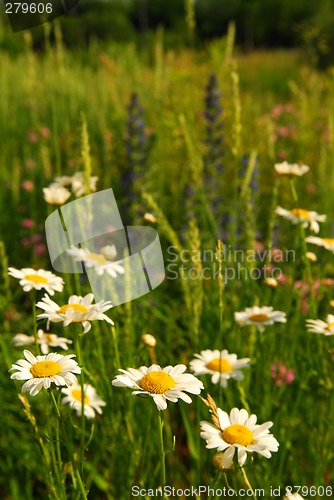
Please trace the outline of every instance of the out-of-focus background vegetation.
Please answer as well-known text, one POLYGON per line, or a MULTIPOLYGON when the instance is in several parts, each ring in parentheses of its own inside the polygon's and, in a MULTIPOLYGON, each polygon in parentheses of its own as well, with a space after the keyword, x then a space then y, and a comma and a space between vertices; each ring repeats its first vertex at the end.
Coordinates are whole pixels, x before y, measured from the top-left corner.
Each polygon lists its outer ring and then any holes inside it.
MULTIPOLYGON (((107 404, 102 414, 80 434, 78 422, 68 407, 63 412, 75 454, 80 450, 81 436, 90 444, 81 468, 90 500, 128 500, 132 485, 156 487, 161 483, 157 451, 159 446, 152 405, 110 384, 118 369, 151 364, 149 353, 139 338, 148 331, 157 337, 157 359, 162 366, 187 363, 202 349, 227 349, 240 357, 251 356, 251 366, 240 386, 233 380, 223 394, 224 410, 248 405, 262 423, 270 419, 281 449, 269 461, 259 456, 246 470, 254 487, 266 488, 298 484, 334 487, 333 419, 334 405, 333 365, 334 355, 333 337, 306 332, 305 318, 322 319, 333 312, 334 265, 332 252, 309 245, 319 258, 308 274, 298 227, 273 215, 277 204, 292 209, 293 201, 287 178, 278 182, 273 166, 277 161, 302 162, 310 166, 310 172, 295 184, 302 207, 328 215, 319 236, 334 238, 334 142, 334 6, 331 0, 129 0, 83 1, 68 15, 33 29, 13 34, 3 13, 0 17, 0 382, 0 498, 6 500, 62 499, 52 480, 59 468, 69 499, 79 497, 71 485, 69 459, 62 441, 60 463, 54 457, 56 419, 47 403, 47 393, 27 398, 38 429, 31 427, 18 396, 22 383, 9 380, 8 367, 22 356, 22 348, 15 348, 12 341, 15 333, 33 334, 32 298, 7 273, 8 266, 52 269, 45 244, 44 221, 51 208, 43 201, 43 190, 56 176, 71 175, 91 163, 93 175, 99 176, 98 190, 112 187, 121 206, 133 209, 128 216, 138 224, 147 224, 143 213, 152 211, 166 258, 168 245, 194 252, 216 249, 217 237, 236 248, 295 249, 296 260, 279 262, 284 277, 276 288, 267 287, 262 278, 265 270, 277 263, 260 260, 254 263, 261 270, 261 279, 242 278, 229 281, 223 293, 225 315, 221 316, 219 279, 173 279, 167 266, 167 280, 150 294, 110 311, 116 330, 97 322, 83 339, 82 354, 86 377, 107 404), (287 314, 287 323, 270 327, 261 335, 235 324, 234 313, 255 304, 268 305, 287 314), (293 383, 277 380, 271 371, 281 363, 296 373, 293 383), (50 456, 42 463, 37 437, 43 439, 50 456), (83 122, 89 131, 90 158, 84 145, 83 122)), ((176 435, 175 452, 167 455, 167 478, 177 486, 214 485, 218 475, 211 464, 213 454, 199 437, 199 421, 209 419, 208 408, 195 398, 192 406, 170 404, 165 416, 165 447, 171 450, 176 435)), ((85 295, 91 289, 65 274, 65 291, 54 300, 64 304, 71 294, 85 295)), ((209 267, 215 269, 216 261, 188 262, 185 272, 209 267)), ((206 378, 204 390, 218 400, 220 390, 206 378)), ((71 337, 72 330, 54 324, 51 332, 71 337)), ((230 482, 236 489, 244 484, 240 475, 231 474, 230 482)))
MULTIPOLYGON (((334 2, 330 0, 310 1, 306 0, 124 0, 81 0, 69 14, 60 19, 61 27, 65 44, 72 47, 83 47, 93 40, 110 40, 121 43, 132 42, 138 46, 147 48, 154 39, 154 34, 158 28, 165 31, 164 43, 166 48, 175 48, 187 45, 200 49, 208 40, 220 37, 226 33, 228 23, 232 20, 236 22, 237 46, 248 51, 261 48, 301 47, 305 50, 310 61, 322 68, 334 63, 334 2), (190 28, 196 24, 196 31, 190 28)), ((0 40, 0 47, 5 48, 12 52, 19 51, 22 46, 22 36, 18 35, 9 39, 4 35, 7 30, 3 30, 0 40)), ((34 41, 37 47, 42 48, 44 43, 44 26, 32 30, 34 41)), ((9 29, 8 23, 0 7, 0 22, 9 29)))

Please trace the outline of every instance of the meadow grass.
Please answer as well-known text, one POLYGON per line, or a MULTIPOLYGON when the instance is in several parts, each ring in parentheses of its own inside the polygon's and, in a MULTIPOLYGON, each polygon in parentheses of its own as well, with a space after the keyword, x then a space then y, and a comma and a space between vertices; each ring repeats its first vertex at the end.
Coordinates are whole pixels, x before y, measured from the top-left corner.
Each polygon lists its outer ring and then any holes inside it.
MULTIPOLYGON (((155 355, 160 366, 187 364, 203 349, 224 349, 252 360, 241 383, 231 379, 224 390, 212 384, 209 376, 200 377, 205 387, 202 397, 210 394, 224 411, 243 407, 258 415, 259 422, 274 421, 272 432, 281 446, 270 460, 257 456, 246 462, 245 470, 253 488, 265 488, 265 498, 270 498, 270 487, 281 487, 281 498, 287 485, 333 486, 333 337, 307 332, 305 318, 324 319, 332 312, 333 254, 325 249, 307 245, 318 257, 316 264, 306 260, 300 227, 274 215, 275 207, 295 208, 294 188, 301 207, 328 215, 321 227, 321 236, 333 238, 334 92, 333 72, 320 74, 306 65, 297 53, 279 52, 233 55, 228 40, 214 42, 202 53, 164 51, 160 33, 148 53, 138 53, 133 46, 91 44, 86 51, 70 52, 63 47, 58 33, 57 45, 42 53, 34 52, 27 36, 25 51, 13 57, 1 52, 0 72, 1 292, 1 341, 0 478, 2 499, 80 498, 76 467, 90 499, 131 499, 131 487, 158 488, 161 483, 161 445, 156 408, 152 400, 133 397, 130 391, 111 386, 119 368, 150 366, 153 352, 140 340, 144 333, 152 333, 157 341, 155 355), (102 415, 86 422, 62 404, 60 421, 46 390, 34 397, 21 394, 21 382, 11 381, 7 370, 23 353, 12 345, 14 333, 34 333, 33 295, 22 290, 17 281, 7 276, 7 266, 52 269, 45 246, 44 220, 52 210, 44 201, 42 189, 58 175, 71 175, 84 167, 99 177, 98 190, 113 187, 117 200, 131 204, 135 224, 151 224, 159 233, 165 257, 166 281, 150 294, 108 311, 116 326, 94 321, 91 331, 80 339, 85 381, 92 384, 106 404, 102 415), (219 238, 228 249, 252 250, 273 248, 292 251, 288 260, 273 262, 284 274, 277 287, 267 286, 254 270, 263 267, 263 262, 245 261, 240 277, 224 282, 227 265, 237 271, 235 258, 218 263, 214 257, 219 238), (256 305, 267 305, 286 313, 288 323, 269 326, 263 332, 235 323, 234 313, 256 305), (133 93, 138 95, 145 119, 145 145, 139 143, 144 161, 127 151, 128 107, 133 93), (208 135, 205 107, 205 88, 212 72, 217 76, 223 137, 217 146, 208 135), (275 176, 274 164, 285 160, 310 165, 310 171, 291 186, 288 179, 275 176), (281 362, 295 373, 292 383, 272 378, 272 366, 281 362), (124 173, 134 170, 137 177, 124 192, 120 189, 124 173), (209 148, 219 148, 220 170, 207 160, 209 148), (142 214, 152 212, 157 223, 147 223, 142 214), (197 258, 206 249, 207 259, 197 258), (63 426, 70 446, 64 441, 63 426)), ((200 420, 210 420, 209 410, 196 395, 191 405, 170 403, 162 414, 167 484, 180 488, 202 485, 223 487, 227 481, 236 491, 246 485, 240 470, 229 471, 226 477, 212 465, 213 450, 207 450, 199 432, 200 420)), ((71 294, 84 295, 90 292, 87 282, 72 275, 64 275, 65 289, 54 299, 63 304, 71 294)), ((78 335, 77 326, 56 324, 50 331, 72 339, 78 335)), ((322 498, 321 489, 314 495, 305 490, 305 498, 322 498)))

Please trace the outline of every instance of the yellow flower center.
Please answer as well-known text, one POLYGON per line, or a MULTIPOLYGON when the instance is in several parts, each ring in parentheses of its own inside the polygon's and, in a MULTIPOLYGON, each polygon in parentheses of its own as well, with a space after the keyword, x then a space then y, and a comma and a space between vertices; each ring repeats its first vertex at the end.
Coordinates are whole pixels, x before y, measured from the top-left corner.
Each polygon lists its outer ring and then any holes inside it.
POLYGON ((162 371, 154 371, 156 372, 151 372, 147 374, 140 380, 139 385, 143 390, 148 392, 152 394, 162 394, 166 392, 166 391, 175 387, 175 382, 173 378, 168 374, 162 371))
POLYGON ((246 447, 252 444, 254 438, 253 434, 246 426, 238 424, 233 424, 225 429, 222 433, 222 436, 225 442, 231 445, 238 444, 246 447))
POLYGON ((308 211, 304 209, 300 208, 296 208, 291 210, 291 214, 296 217, 300 219, 305 219, 309 220, 310 219, 310 215, 308 211))
POLYGON ((30 369, 31 374, 36 378, 41 378, 54 376, 60 373, 61 371, 61 366, 60 364, 56 362, 51 360, 46 360, 48 361, 41 361, 34 364, 30 369))
POLYGON ((260 323, 267 321, 269 318, 269 316, 268 315, 259 313, 260 314, 254 314, 250 316, 249 315, 249 320, 260 323))
POLYGON ((100 265, 104 265, 107 262, 104 256, 100 254, 92 252, 87 255, 87 259, 88 258, 96 262, 100 265))
POLYGON ((326 243, 330 245, 334 245, 334 238, 323 238, 323 241, 326 243))
POLYGON ((61 306, 59 310, 57 311, 59 315, 60 314, 66 314, 66 311, 69 309, 73 309, 74 311, 78 311, 82 313, 86 313, 88 311, 87 308, 80 304, 67 304, 62 306, 61 306))
POLYGON ((220 358, 216 358, 212 360, 206 365, 208 369, 222 373, 226 373, 231 372, 233 368, 231 364, 226 359, 220 358))
POLYGON ((334 323, 332 322, 330 323, 328 323, 325 329, 328 331, 332 331, 333 326, 334 328, 334 323))
MULTIPOLYGON (((81 389, 73 389, 71 392, 72 397, 78 401, 80 403, 82 403, 82 393, 81 389)), ((85 393, 84 402, 85 405, 89 403, 89 398, 85 393)))
POLYGON ((48 343, 49 343, 53 342, 53 335, 55 334, 52 334, 44 333, 44 336, 47 342, 48 343))
POLYGON ((25 279, 34 283, 47 284, 48 282, 48 281, 45 277, 37 275, 28 275, 30 274, 26 275, 25 274, 24 279, 25 279))

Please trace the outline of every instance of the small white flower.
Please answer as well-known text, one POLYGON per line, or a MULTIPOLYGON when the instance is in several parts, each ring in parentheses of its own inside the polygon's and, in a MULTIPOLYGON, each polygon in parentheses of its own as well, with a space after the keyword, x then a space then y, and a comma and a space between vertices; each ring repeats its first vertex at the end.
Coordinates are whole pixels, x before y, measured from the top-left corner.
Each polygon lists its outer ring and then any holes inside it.
POLYGON ((79 416, 82 414, 82 406, 84 406, 84 415, 88 418, 95 418, 95 412, 102 414, 101 407, 105 406, 106 404, 98 395, 94 387, 88 384, 84 384, 84 405, 82 405, 82 387, 77 383, 67 388, 62 388, 62 393, 67 396, 61 400, 63 404, 69 404, 76 411, 79 416))
POLYGON ((328 316, 327 314, 326 322, 319 319, 317 320, 310 319, 306 320, 306 323, 308 331, 311 332, 321 334, 328 336, 334 335, 334 315, 329 314, 328 316))
POLYGON ((89 185, 87 189, 85 176, 83 172, 77 172, 72 176, 66 176, 56 177, 55 183, 61 186, 70 186, 72 191, 76 197, 79 197, 86 194, 89 194, 96 191, 96 184, 99 178, 95 176, 89 178, 89 185))
POLYGON ((303 175, 307 173, 310 169, 309 167, 305 165, 293 164, 289 164, 289 163, 285 161, 282 163, 275 164, 274 168, 279 175, 304 176, 303 175))
POLYGON ((19 284, 22 286, 24 291, 27 292, 31 291, 33 289, 38 290, 45 289, 50 295, 54 295, 55 291, 61 292, 63 289, 64 282, 62 278, 55 275, 49 271, 46 271, 41 269, 37 271, 31 268, 24 268, 20 270, 16 269, 12 267, 8 267, 8 274, 13 277, 20 280, 19 284))
POLYGON ((256 424, 257 418, 253 413, 250 417, 245 409, 233 408, 229 415, 218 407, 217 414, 219 423, 219 427, 203 420, 200 425, 201 429, 201 437, 206 440, 208 449, 216 448, 220 451, 224 452, 222 459, 222 465, 224 469, 229 469, 232 465, 234 456, 236 451, 239 465, 243 466, 247 458, 247 453, 256 452, 267 458, 271 458, 271 452, 278 452, 279 443, 269 431, 273 424, 272 422, 267 422, 261 425, 256 424))
POLYGON ((52 183, 49 187, 43 189, 44 198, 47 203, 51 205, 63 205, 68 200, 71 195, 70 191, 69 191, 64 187, 56 183, 52 183))
POLYGON ((324 238, 312 236, 310 236, 306 238, 306 242, 317 245, 318 246, 323 247, 328 250, 334 252, 334 238, 324 238))
POLYGON ((87 268, 93 268, 97 274, 97 275, 101 276, 105 273, 109 274, 111 277, 115 277, 119 274, 124 274, 125 271, 123 266, 118 262, 111 262, 108 260, 112 254, 115 255, 117 254, 115 246, 108 246, 101 248, 99 253, 95 252, 91 252, 88 248, 80 248, 72 246, 67 252, 77 261, 83 262, 87 268))
POLYGON ((268 306, 260 307, 256 306, 251 308, 247 308, 241 312, 235 312, 235 319, 241 326, 250 325, 256 325, 259 331, 264 331, 266 325, 271 325, 277 322, 286 323, 286 313, 279 311, 273 311, 273 307, 266 307, 268 306))
POLYGON ((13 364, 9 371, 14 370, 19 370, 12 374, 10 378, 16 380, 26 380, 21 390, 25 392, 29 391, 32 396, 35 396, 42 388, 49 389, 52 382, 57 386, 69 386, 76 382, 76 378, 75 374, 81 374, 81 369, 73 359, 75 354, 63 356, 56 353, 52 353, 35 357, 30 351, 24 350, 23 354, 26 359, 20 359, 13 364))
POLYGON ((301 223, 305 228, 310 227, 313 232, 318 233, 320 228, 318 222, 324 222, 326 219, 326 215, 321 215, 314 211, 309 211, 305 209, 301 208, 295 208, 291 210, 287 210, 281 207, 277 207, 275 211, 276 214, 281 216, 295 224, 301 223))
MULTIPOLYGON (((71 344, 73 342, 66 338, 62 337, 58 337, 56 334, 46 333, 40 328, 37 333, 37 342, 41 347, 41 351, 44 355, 49 353, 49 347, 60 347, 61 349, 68 350, 67 344, 71 344)), ((16 348, 17 347, 35 344, 35 339, 33 335, 29 336, 21 333, 17 334, 13 337, 13 342, 16 348)))
POLYGON ((83 333, 87 333, 91 328, 91 324, 90 321, 97 320, 103 320, 113 325, 113 321, 103 313, 112 307, 110 301, 101 301, 93 305, 94 294, 88 294, 84 297, 74 295, 70 297, 67 304, 61 306, 51 300, 49 296, 45 294, 42 300, 37 303, 36 307, 44 310, 45 312, 37 316, 37 319, 47 319, 47 329, 49 326, 50 322, 63 322, 63 326, 67 326, 71 323, 82 323, 84 329, 83 333))
POLYGON ((210 350, 206 349, 199 354, 194 355, 197 359, 190 361, 190 368, 196 376, 207 374, 212 375, 212 383, 215 384, 220 383, 222 387, 227 387, 228 380, 232 378, 238 380, 243 380, 243 375, 240 370, 249 366, 250 358, 243 358, 238 360, 236 354, 229 354, 227 350, 210 350))
POLYGON ((121 375, 116 376, 112 383, 113 386, 122 387, 126 387, 134 389, 133 395, 148 395, 152 397, 158 409, 164 411, 167 407, 167 401, 176 402, 179 398, 189 404, 193 400, 183 391, 198 395, 204 387, 201 381, 190 374, 183 374, 187 367, 182 364, 176 365, 175 367, 169 366, 162 368, 158 365, 153 364, 149 367, 142 366, 138 369, 129 368, 126 370, 120 369, 121 375))

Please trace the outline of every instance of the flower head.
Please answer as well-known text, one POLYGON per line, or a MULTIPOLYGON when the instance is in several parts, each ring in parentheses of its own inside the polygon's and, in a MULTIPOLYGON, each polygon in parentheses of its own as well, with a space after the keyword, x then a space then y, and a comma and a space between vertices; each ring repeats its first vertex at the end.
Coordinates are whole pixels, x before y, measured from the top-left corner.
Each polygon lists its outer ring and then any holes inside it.
POLYGON ((46 271, 41 269, 37 271, 31 268, 24 268, 20 270, 16 269, 12 267, 8 267, 8 274, 13 277, 20 280, 19 284, 22 286, 24 291, 27 292, 31 291, 33 289, 38 290, 45 289, 50 295, 54 295, 55 291, 62 292, 64 282, 62 278, 55 275, 49 271, 46 271))
POLYGON ((56 183, 52 183, 49 187, 43 188, 43 192, 45 201, 49 204, 52 205, 63 205, 68 200, 71 195, 70 191, 63 186, 60 185, 56 183))
MULTIPOLYGON (((58 337, 56 334, 46 333, 40 328, 37 333, 37 342, 41 347, 41 351, 44 355, 49 353, 49 347, 59 347, 65 350, 69 350, 67 344, 71 344, 73 342, 66 338, 62 337, 58 337)), ((13 336, 13 342, 16 347, 30 345, 34 344, 36 338, 32 335, 30 336, 20 333, 13 336)))
POLYGON ((308 166, 304 165, 294 164, 290 164, 286 161, 282 162, 277 164, 276 163, 274 167, 277 173, 280 175, 299 176, 299 177, 304 175, 305 174, 310 170, 308 166))
POLYGON ((52 353, 35 357, 30 351, 24 350, 23 354, 26 359, 20 359, 13 364, 9 371, 14 370, 18 370, 9 377, 15 380, 27 380, 22 387, 22 392, 29 392, 34 397, 42 388, 49 389, 52 382, 57 386, 69 386, 76 382, 76 378, 75 374, 81 374, 81 369, 73 359, 75 354, 63 356, 56 353, 52 353))
POLYGON ((291 210, 287 210, 283 208, 278 206, 275 211, 276 214, 281 216, 295 224, 301 223, 304 227, 309 227, 313 232, 318 233, 320 228, 318 222, 324 222, 326 219, 326 215, 321 215, 314 211, 309 211, 305 209, 301 208, 295 208, 291 210))
POLYGON ((326 319, 326 321, 323 321, 319 319, 317 320, 310 319, 306 320, 306 323, 308 331, 311 332, 321 334, 328 336, 334 335, 334 315, 329 314, 326 319))
POLYGON ((69 298, 68 303, 61 306, 51 300, 47 294, 44 295, 43 299, 35 305, 46 312, 38 315, 36 319, 47 319, 47 329, 49 326, 50 322, 63 322, 63 326, 67 326, 71 323, 82 323, 84 329, 83 333, 87 333, 91 328, 91 324, 90 321, 97 320, 104 320, 110 324, 114 324, 112 320, 103 313, 112 307, 110 301, 101 301, 95 304, 91 304, 94 298, 94 295, 90 293, 83 297, 74 295, 69 298))
POLYGON ((247 458, 247 453, 256 452, 267 458, 271 458, 271 452, 277 452, 279 444, 272 434, 270 434, 268 429, 272 427, 273 422, 267 422, 261 425, 256 424, 258 418, 253 414, 249 416, 247 411, 244 409, 233 408, 229 415, 218 407, 215 421, 217 425, 212 424, 206 421, 201 421, 201 437, 206 440, 208 449, 216 448, 220 451, 224 451, 222 459, 222 465, 225 470, 232 466, 234 455, 237 450, 238 465, 243 466, 247 458))
POLYGON ((277 322, 286 323, 286 313, 279 311, 273 311, 273 307, 266 307, 268 306, 260 307, 256 306, 251 308, 247 308, 241 312, 235 312, 235 319, 241 326, 250 325, 256 325, 259 331, 264 331, 266 325, 271 325, 277 322))
POLYGON ((67 252, 77 261, 83 262, 87 268, 93 268, 96 272, 100 276, 104 274, 105 272, 112 277, 116 277, 118 273, 119 274, 124 274, 125 271, 123 266, 118 262, 112 262, 109 260, 115 257, 117 253, 115 246, 108 246, 101 248, 99 252, 93 252, 86 248, 79 248, 72 246, 67 252))
POLYGON ((318 246, 323 247, 328 250, 334 252, 334 238, 323 238, 312 236, 310 236, 306 238, 306 242, 317 245, 318 246))
POLYGON ((86 194, 89 194, 96 191, 96 184, 99 178, 97 176, 93 176, 89 178, 89 184, 87 189, 85 176, 83 172, 79 171, 81 172, 77 172, 72 176, 68 176, 56 177, 55 184, 65 187, 69 187, 70 185, 72 191, 76 197, 79 197, 86 194))
POLYGON ((148 368, 143 366, 138 369, 127 368, 128 370, 119 370, 122 374, 115 377, 111 384, 118 387, 128 387, 134 389, 133 395, 141 395, 145 394, 152 397, 158 409, 164 411, 167 407, 167 401, 176 402, 179 398, 188 403, 192 403, 191 399, 184 391, 194 394, 200 394, 201 390, 204 388, 202 382, 190 374, 184 374, 186 366, 181 364, 174 367, 170 366, 162 368, 158 365, 153 364, 148 368))
POLYGON ((229 354, 227 350, 204 350, 199 354, 194 354, 197 359, 190 361, 190 368, 196 376, 206 374, 212 375, 212 383, 217 384, 219 381, 222 387, 226 387, 229 379, 233 378, 239 380, 243 380, 243 375, 240 370, 249 366, 250 358, 243 358, 238 360, 236 354, 229 354))
POLYGON ((94 387, 88 384, 84 384, 84 405, 82 405, 82 386, 76 383, 67 388, 63 388, 62 392, 66 397, 62 399, 62 404, 69 404, 76 411, 79 416, 82 414, 82 406, 84 406, 84 415, 88 418, 95 418, 95 412, 102 414, 101 407, 105 406, 106 404, 98 395, 94 387))

